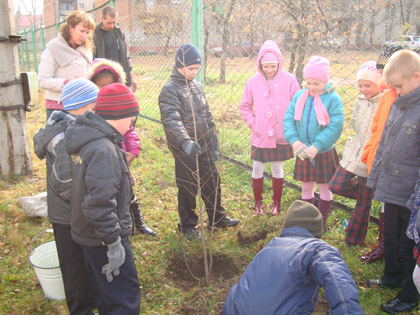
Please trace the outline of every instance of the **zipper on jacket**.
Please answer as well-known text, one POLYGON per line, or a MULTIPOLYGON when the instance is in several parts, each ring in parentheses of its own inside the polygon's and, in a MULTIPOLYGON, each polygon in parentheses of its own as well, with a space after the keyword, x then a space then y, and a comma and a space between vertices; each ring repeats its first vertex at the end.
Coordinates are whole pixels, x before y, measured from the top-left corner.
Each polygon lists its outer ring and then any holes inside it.
POLYGON ((312 144, 310 143, 309 142, 310 142, 309 131, 309 126, 310 118, 314 102, 314 99, 313 96, 310 104, 310 107, 308 112, 307 123, 306 130, 306 134, 308 141, 308 144, 312 144))

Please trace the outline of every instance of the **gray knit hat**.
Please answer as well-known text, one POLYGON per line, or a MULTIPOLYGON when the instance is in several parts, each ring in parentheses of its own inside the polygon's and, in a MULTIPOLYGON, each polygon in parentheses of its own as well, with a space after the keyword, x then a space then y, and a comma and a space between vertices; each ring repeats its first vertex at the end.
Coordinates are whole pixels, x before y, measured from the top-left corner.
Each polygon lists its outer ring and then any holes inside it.
POLYGON ((284 228, 286 228, 294 226, 298 226, 307 230, 314 236, 317 238, 321 238, 323 231, 323 223, 322 216, 320 212, 315 206, 310 203, 301 200, 297 200, 292 203, 289 207, 287 211, 286 216, 284 223, 284 228))

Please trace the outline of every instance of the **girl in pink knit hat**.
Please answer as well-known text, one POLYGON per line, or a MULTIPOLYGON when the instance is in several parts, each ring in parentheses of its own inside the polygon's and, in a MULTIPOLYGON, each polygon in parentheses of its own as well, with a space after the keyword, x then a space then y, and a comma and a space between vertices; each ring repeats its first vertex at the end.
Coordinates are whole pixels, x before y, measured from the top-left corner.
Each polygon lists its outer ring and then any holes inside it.
POLYGON ((240 111, 245 122, 252 131, 250 142, 251 146, 251 157, 253 161, 252 184, 255 202, 255 212, 258 216, 264 213, 262 197, 263 189, 263 181, 264 163, 270 162, 272 174, 273 202, 269 214, 276 216, 281 209, 281 200, 284 180, 283 167, 283 161, 293 158, 293 149, 286 141, 283 132, 283 119, 288 106, 293 96, 300 88, 295 76, 288 72, 282 70, 283 60, 280 50, 274 41, 268 40, 262 46, 258 55, 257 62, 258 73, 251 77, 246 84, 240 106, 240 111))
POLYGON ((381 80, 381 74, 376 68, 376 61, 367 61, 359 67, 356 77, 359 90, 361 94, 353 105, 352 121, 355 134, 347 143, 344 148, 341 161, 330 183, 330 189, 333 193, 353 199, 357 200, 356 205, 349 223, 346 229, 346 236, 345 241, 348 246, 363 245, 368 226, 369 216, 374 190, 366 186, 368 172, 366 164, 362 162, 362 155, 363 149, 371 136, 371 125, 383 93, 379 88, 381 80))
POLYGON ((304 76, 306 87, 295 94, 287 110, 284 121, 284 132, 285 138, 292 146, 297 156, 295 164, 294 179, 302 182, 302 200, 314 203, 314 184, 318 185, 320 196, 318 207, 323 217, 323 227, 326 232, 326 224, 330 210, 332 198, 332 193, 329 189, 329 183, 334 174, 339 162, 334 146, 341 135, 344 123, 344 115, 343 104, 340 96, 334 92, 335 84, 329 81, 329 61, 325 58, 317 56, 312 56, 304 69, 304 76))

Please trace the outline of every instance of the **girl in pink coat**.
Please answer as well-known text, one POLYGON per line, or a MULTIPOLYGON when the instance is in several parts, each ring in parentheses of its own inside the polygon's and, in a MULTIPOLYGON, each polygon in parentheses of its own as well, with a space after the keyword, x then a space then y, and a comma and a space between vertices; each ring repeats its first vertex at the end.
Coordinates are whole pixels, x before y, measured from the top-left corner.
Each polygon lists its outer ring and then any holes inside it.
POLYGON ((293 149, 285 140, 283 132, 283 120, 288 106, 294 95, 301 88, 295 76, 288 72, 282 70, 283 60, 280 50, 275 42, 268 39, 262 46, 257 58, 257 65, 258 73, 252 76, 246 84, 240 106, 240 111, 245 122, 252 131, 250 140, 251 148, 251 157, 253 161, 252 182, 255 204, 255 214, 260 215, 264 213, 262 198, 264 163, 270 162, 272 175, 273 201, 270 212, 274 216, 278 214, 281 209, 281 200, 284 180, 283 167, 283 161, 293 158, 293 149))

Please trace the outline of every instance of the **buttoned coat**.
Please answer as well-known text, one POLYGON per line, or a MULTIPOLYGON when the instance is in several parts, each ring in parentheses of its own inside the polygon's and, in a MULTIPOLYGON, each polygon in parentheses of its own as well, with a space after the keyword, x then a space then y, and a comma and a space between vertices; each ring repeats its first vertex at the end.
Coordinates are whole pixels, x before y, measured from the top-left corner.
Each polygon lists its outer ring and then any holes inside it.
POLYGON ((352 118, 352 125, 355 132, 354 136, 350 138, 344 147, 340 164, 345 170, 361 177, 368 177, 367 165, 361 161, 362 153, 365 146, 371 137, 371 128, 372 122, 382 96, 384 92, 382 92, 369 99, 360 94, 353 107, 352 118))
POLYGON ((284 137, 284 132, 283 121, 288 106, 294 95, 300 88, 298 81, 294 75, 281 69, 283 65, 283 59, 277 44, 273 41, 269 40, 264 43, 259 52, 256 63, 258 72, 249 79, 245 87, 240 105, 240 111, 245 122, 252 131, 250 140, 250 144, 259 148, 276 148, 276 144, 286 145, 287 143, 284 137), (261 66, 261 58, 268 52, 274 53, 279 61, 279 69, 271 81, 266 78, 261 66))
POLYGON ((391 110, 387 119, 371 170, 368 177, 367 186, 375 189, 374 199, 382 202, 389 203, 406 207, 408 201, 414 189, 418 177, 420 166, 420 87, 410 93, 403 96, 399 96, 392 105, 391 110))

